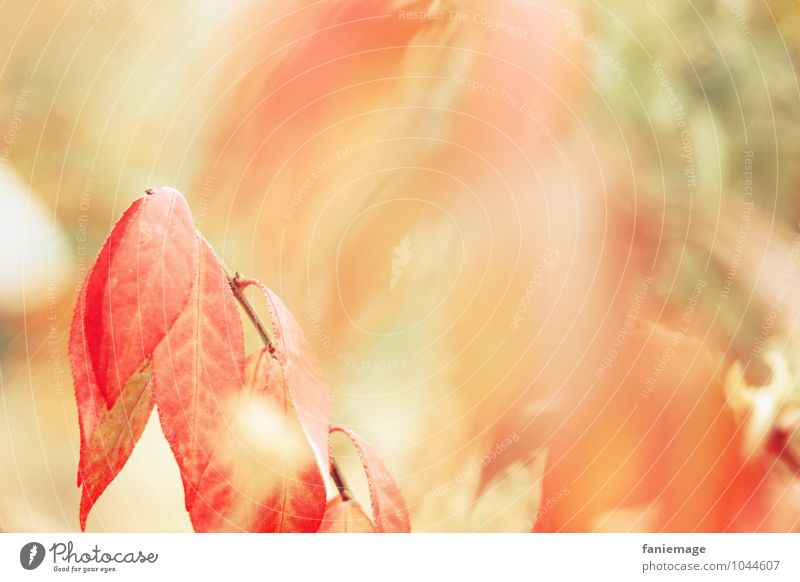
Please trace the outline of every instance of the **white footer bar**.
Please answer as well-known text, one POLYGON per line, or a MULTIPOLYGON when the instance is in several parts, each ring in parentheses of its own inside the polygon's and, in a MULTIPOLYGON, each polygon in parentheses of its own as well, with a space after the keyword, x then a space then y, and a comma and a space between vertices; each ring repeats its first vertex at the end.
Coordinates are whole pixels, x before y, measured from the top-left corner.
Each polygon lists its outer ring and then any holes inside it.
POLYGON ((368 581, 485 580, 719 580, 800 581, 800 535, 788 534, 467 534, 341 535, 33 534, 0 534, 0 580, 183 580, 188 576, 232 582, 238 580, 368 581))

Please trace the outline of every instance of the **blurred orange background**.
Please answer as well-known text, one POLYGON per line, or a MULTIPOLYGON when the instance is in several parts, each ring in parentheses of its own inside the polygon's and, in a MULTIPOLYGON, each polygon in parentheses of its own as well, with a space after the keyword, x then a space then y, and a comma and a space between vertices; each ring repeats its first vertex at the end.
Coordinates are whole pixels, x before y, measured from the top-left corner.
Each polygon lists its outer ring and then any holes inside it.
MULTIPOLYGON (((77 531, 78 423, 65 344, 77 287, 116 218, 148 186, 172 185, 186 195, 199 228, 232 272, 262 279, 284 299, 305 332, 333 389, 334 420, 362 432, 385 458, 407 499, 414 531, 783 531, 800 529, 798 302, 798 136, 800 8, 789 0, 646 4, 500 0, 207 2, 97 0, 85 3, 5 4, 0 7, 0 195, 2 201, 0 259, 0 529, 7 531, 77 531)), ((96 531, 190 531, 175 463, 153 419, 126 468, 99 501, 87 528, 96 531)), ((368 498, 354 452, 336 440, 333 449, 358 497, 368 498)))

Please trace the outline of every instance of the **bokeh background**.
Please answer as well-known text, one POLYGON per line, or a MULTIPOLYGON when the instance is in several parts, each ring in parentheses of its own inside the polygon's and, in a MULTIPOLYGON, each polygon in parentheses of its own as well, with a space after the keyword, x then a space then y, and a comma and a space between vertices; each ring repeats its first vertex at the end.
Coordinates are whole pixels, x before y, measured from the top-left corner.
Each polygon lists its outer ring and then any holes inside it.
MULTIPOLYGON (((414 531, 783 531, 800 529, 800 378, 798 255, 800 251, 800 81, 800 8, 794 0, 597 1, 307 0, 236 1, 14 0, 0 3, 0 525, 3 531, 72 531, 78 529, 78 427, 66 342, 77 288, 118 215, 149 186, 171 185, 185 193, 200 229, 230 269, 263 280, 281 295, 305 331, 333 388, 334 420, 361 431, 386 459, 407 499, 414 531)), ((128 464, 100 500, 87 525, 92 531, 187 531, 179 474, 154 419, 128 464)), ((333 449, 358 497, 368 504, 354 452, 338 441, 333 449)))

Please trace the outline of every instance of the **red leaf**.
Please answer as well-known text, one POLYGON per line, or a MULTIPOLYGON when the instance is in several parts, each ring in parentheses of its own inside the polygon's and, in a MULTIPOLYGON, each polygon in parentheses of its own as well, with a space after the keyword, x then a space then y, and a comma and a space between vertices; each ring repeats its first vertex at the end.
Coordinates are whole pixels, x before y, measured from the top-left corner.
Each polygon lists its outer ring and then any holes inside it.
POLYGON ((83 283, 72 322, 70 334, 69 353, 73 372, 81 433, 78 486, 83 485, 79 516, 81 529, 85 529, 87 517, 95 502, 124 466, 143 431, 153 407, 153 401, 150 395, 150 386, 145 372, 139 371, 133 375, 113 407, 108 409, 94 379, 94 375, 90 362, 82 325, 88 277, 83 283))
POLYGON ((204 241, 200 246, 200 255, 197 273, 188 302, 162 342, 155 348, 154 355, 155 391, 162 428, 179 466, 184 486, 186 510, 190 510, 200 481, 210 457, 219 426, 224 420, 221 408, 231 394, 241 392, 244 354, 244 338, 237 306, 226 276, 219 264, 213 251, 204 241))
POLYGON ((131 375, 147 360, 181 311, 188 298, 196 272, 197 236, 188 206, 180 193, 170 188, 162 188, 134 202, 113 229, 88 277, 82 314, 85 345, 98 389, 111 408, 131 375))
POLYGON ((141 217, 142 198, 130 206, 117 223, 102 248, 95 263, 83 282, 71 324, 69 344, 69 355, 73 374, 80 429, 80 458, 77 479, 78 486, 83 485, 80 512, 80 525, 84 530, 89 512, 98 498, 126 463, 146 424, 153 406, 148 382, 143 373, 147 362, 143 362, 129 379, 122 392, 122 396, 109 408, 96 379, 89 342, 92 337, 87 333, 86 322, 97 314, 98 306, 87 299, 90 295, 90 285, 98 280, 97 271, 102 271, 105 265, 110 264, 124 237, 141 217))
POLYGON ((363 511, 359 504, 351 500, 344 501, 341 497, 337 497, 329 502, 324 515, 318 533, 377 533, 373 524, 363 511))
POLYGON ((261 289, 269 307, 273 330, 277 357, 283 368, 287 384, 301 424, 307 434, 315 453, 320 469, 327 472, 330 463, 328 437, 331 421, 330 388, 322 373, 318 362, 306 338, 297 322, 280 298, 261 282, 252 280, 242 282, 243 286, 256 285, 261 289))
POLYGON ((410 522, 406 506, 400 490, 382 459, 375 452, 369 444, 352 430, 341 426, 335 425, 331 427, 331 432, 342 432, 349 437, 357 449, 368 480, 373 514, 376 528, 379 533, 404 533, 410 531, 410 522))
POLYGON ((312 449, 298 420, 287 386, 287 379, 280 363, 265 348, 247 357, 245 365, 244 391, 229 400, 225 426, 216 432, 216 446, 190 513, 196 531, 303 532, 312 532, 318 529, 325 508, 326 488, 312 449))

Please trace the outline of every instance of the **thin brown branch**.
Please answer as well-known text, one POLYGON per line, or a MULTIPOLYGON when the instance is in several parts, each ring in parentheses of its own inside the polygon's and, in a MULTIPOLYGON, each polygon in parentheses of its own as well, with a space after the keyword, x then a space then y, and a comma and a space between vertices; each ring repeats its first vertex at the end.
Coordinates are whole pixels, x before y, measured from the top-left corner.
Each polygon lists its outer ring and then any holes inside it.
POLYGON ((340 495, 344 501, 348 501, 353 498, 350 492, 343 480, 338 470, 335 460, 332 459, 331 462, 332 467, 331 474, 333 481, 337 488, 340 495))
POLYGON ((271 353, 274 353, 275 348, 266 329, 259 319, 252 306, 244 295, 242 287, 240 283, 241 279, 241 275, 237 272, 235 276, 233 277, 226 273, 226 276, 233 294, 244 310, 246 314, 256 329, 262 341, 271 353))

